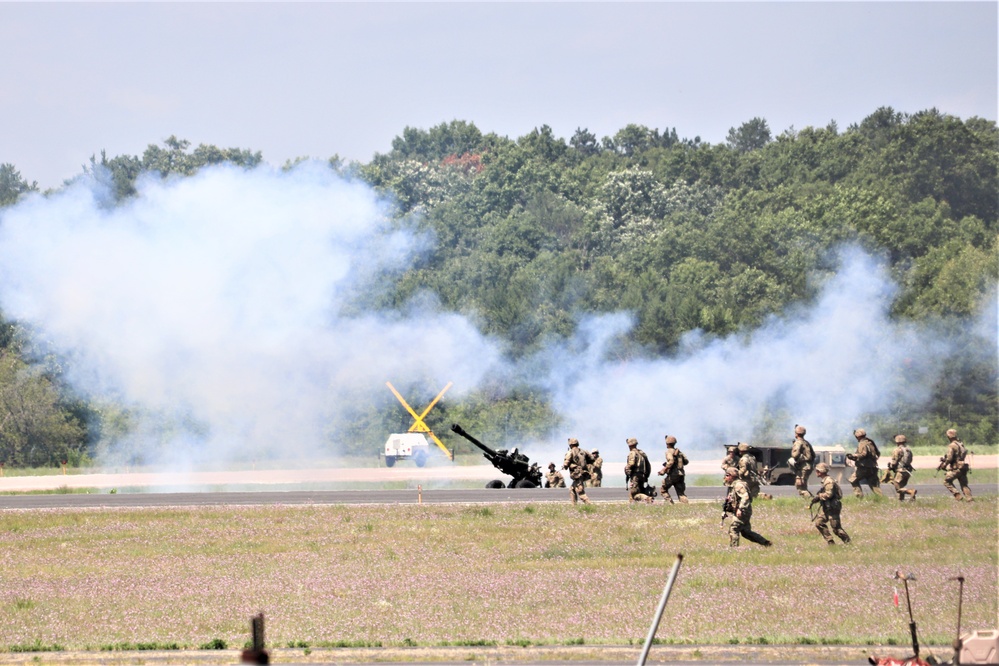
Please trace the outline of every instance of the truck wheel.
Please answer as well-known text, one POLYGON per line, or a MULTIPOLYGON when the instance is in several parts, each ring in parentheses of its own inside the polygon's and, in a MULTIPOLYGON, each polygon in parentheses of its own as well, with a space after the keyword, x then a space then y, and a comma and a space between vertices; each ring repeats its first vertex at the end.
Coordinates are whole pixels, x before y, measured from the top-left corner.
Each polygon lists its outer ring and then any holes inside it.
POLYGON ((533 488, 538 487, 533 482, 527 479, 522 479, 517 481, 515 487, 518 488, 533 488))
POLYGON ((784 473, 779 475, 772 485, 785 486, 790 486, 794 485, 795 478, 794 474, 788 473, 784 473))
POLYGON ((497 488, 501 489, 506 487, 502 480, 492 480, 487 483, 485 487, 492 489, 497 489, 497 488))
POLYGON ((417 467, 422 467, 426 464, 427 460, 427 454, 422 451, 418 451, 414 456, 414 461, 417 467))
POLYGON ((385 456, 385 463, 387 467, 391 467, 395 464, 396 460, 395 456, 387 456, 389 455, 385 456))

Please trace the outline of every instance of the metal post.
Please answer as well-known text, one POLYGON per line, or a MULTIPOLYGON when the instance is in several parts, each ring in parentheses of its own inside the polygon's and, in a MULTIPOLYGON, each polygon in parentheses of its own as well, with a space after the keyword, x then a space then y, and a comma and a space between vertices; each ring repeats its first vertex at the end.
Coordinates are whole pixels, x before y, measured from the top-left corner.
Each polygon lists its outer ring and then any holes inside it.
POLYGON ((636 666, 644 666, 650 649, 662 617, 667 602, 676 578, 681 563, 683 558, 683 554, 678 554, 675 562, 671 570, 653 620, 651 625, 642 651, 636 666))
POLYGON ((965 580, 963 576, 958 576, 950 579, 959 581, 959 600, 958 607, 957 630, 956 636, 953 645, 954 652, 953 661, 954 666, 960 666, 960 655, 963 645, 961 637, 962 599, 963 601, 963 584, 965 580))

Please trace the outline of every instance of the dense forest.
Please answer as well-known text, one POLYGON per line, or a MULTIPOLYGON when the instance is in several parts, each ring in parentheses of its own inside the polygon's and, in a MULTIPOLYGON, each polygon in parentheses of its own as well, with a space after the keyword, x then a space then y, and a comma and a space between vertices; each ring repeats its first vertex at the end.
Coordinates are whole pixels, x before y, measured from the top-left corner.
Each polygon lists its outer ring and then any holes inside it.
MULTIPOLYGON (((759 327, 769 316, 814 298, 816 286, 807 275, 831 270, 832 249, 851 242, 885 258, 900 289, 891 317, 936 327, 968 350, 951 358, 927 404, 900 405, 891 416, 901 426, 930 425, 926 443, 938 442, 945 427, 958 426, 966 442, 999 444, 996 342, 969 336, 969 323, 995 295, 999 274, 999 132, 994 121, 956 118, 933 109, 910 114, 883 107, 843 131, 834 124, 772 134, 765 119, 755 118, 730 130, 726 143, 714 144, 679 137, 677 130, 630 125, 603 139, 580 127, 567 141, 545 125, 516 140, 480 131, 473 123, 455 120, 427 129, 405 128, 388 151, 363 164, 330 158, 327 166, 347 178, 364 181, 392 199, 395 218, 431 233, 437 241, 426 255, 355 307, 387 310, 403 307, 416 293, 431 292, 445 310, 471 315, 483 333, 503 341, 508 356, 522 359, 551 340, 571 337, 582 312, 632 311, 636 324, 616 354, 669 356, 690 330, 721 337, 759 327)), ((120 414, 76 398, 52 368, 25 354, 25 330, 7 320, 0 339, 0 462, 12 466, 86 463, 107 431, 123 427, 120 414)), ((228 163, 251 169, 264 161, 259 151, 198 145, 172 137, 137 156, 93 156, 82 174, 106 179, 118 205, 135 195, 138 175, 188 176, 209 165, 228 163)), ((460 420, 469 431, 490 432, 513 421, 520 435, 546 431, 558 417, 544 393, 530 387, 488 387, 466 400, 443 404, 433 414, 439 424, 460 420)), ((352 441, 376 441, 410 423, 397 404, 359 407, 330 429, 353 433, 352 441)), ((11 206, 28 196, 48 196, 9 163, 0 165, 0 206, 11 206)))

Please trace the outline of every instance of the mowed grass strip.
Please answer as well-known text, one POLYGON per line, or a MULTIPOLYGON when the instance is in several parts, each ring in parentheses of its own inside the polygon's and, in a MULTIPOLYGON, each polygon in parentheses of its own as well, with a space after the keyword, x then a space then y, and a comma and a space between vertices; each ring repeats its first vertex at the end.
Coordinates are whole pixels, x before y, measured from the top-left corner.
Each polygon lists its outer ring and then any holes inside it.
POLYGON ((991 495, 968 505, 940 497, 902 504, 893 499, 845 499, 843 520, 855 544, 828 548, 810 522, 807 502, 791 499, 756 503, 753 527, 776 543, 766 550, 750 543, 730 550, 718 505, 649 506, 545 504, 265 507, 11 511, 0 512, 0 545, 3 555, 0 591, 0 650, 87 649, 137 644, 191 648, 212 644, 240 647, 248 641, 250 616, 264 612, 269 646, 619 645, 642 642, 676 553, 686 556, 657 636, 661 642, 683 644, 908 644, 908 624, 903 587, 891 577, 899 567, 917 575, 909 587, 921 639, 928 644, 948 645, 957 622, 957 575, 965 576, 962 624, 965 629, 994 628, 997 619, 999 500, 991 495), (901 605, 891 602, 897 587, 901 605))

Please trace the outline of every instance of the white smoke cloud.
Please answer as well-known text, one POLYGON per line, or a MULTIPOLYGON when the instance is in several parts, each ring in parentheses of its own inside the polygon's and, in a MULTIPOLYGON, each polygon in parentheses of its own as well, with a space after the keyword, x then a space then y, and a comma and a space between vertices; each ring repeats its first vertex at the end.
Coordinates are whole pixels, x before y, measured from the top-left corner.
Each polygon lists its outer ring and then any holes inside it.
MULTIPOLYGON (((495 347, 463 319, 425 307, 394 318, 342 315, 367 276, 406 266, 427 241, 404 231, 387 232, 387 210, 368 186, 339 178, 322 165, 303 165, 291 172, 213 168, 181 179, 142 178, 135 198, 116 208, 102 205, 108 193, 94 180, 82 181, 49 198, 36 196, 4 212, 0 225, 0 302, 7 316, 26 323, 71 361, 66 364, 71 382, 89 397, 112 396, 162 416, 170 430, 154 434, 166 444, 159 451, 161 464, 243 457, 292 457, 321 451, 330 413, 345 401, 370 399, 367 390, 387 394, 386 379, 401 384, 421 378, 443 385, 450 379, 461 389, 474 387, 497 357, 495 347)), ((130 443, 155 461, 158 447, 149 440, 130 443)))
MULTIPOLYGON (((689 333, 676 357, 619 359, 609 352, 635 321, 625 312, 584 318, 575 337, 515 366, 503 365, 498 344, 482 336, 470 320, 441 310, 428 296, 391 315, 355 307, 362 287, 385 271, 403 271, 430 241, 405 230, 389 231, 388 210, 367 185, 342 180, 323 165, 303 165, 293 170, 211 168, 184 179, 140 178, 137 196, 120 206, 105 205, 107 191, 94 180, 81 181, 50 197, 33 196, 0 214, 0 303, 6 316, 25 323, 67 360, 68 378, 88 397, 119 400, 161 417, 124 444, 165 467, 240 458, 303 458, 324 450, 331 414, 348 403, 387 399, 386 379, 399 386, 421 381, 435 391, 453 380, 452 398, 475 390, 488 377, 533 382, 548 390, 568 427, 545 442, 485 442, 497 447, 519 444, 538 462, 561 461, 566 436, 577 436, 586 448, 599 447, 607 460, 624 459, 626 437, 636 436, 647 451, 660 451, 664 435, 674 434, 685 450, 707 449, 718 456, 718 444, 750 439, 763 418, 774 420, 790 442, 793 424, 805 425, 814 444, 843 443, 865 415, 882 412, 898 401, 923 402, 949 349, 931 331, 891 319, 889 311, 897 289, 880 261, 854 248, 842 252, 839 269, 820 286, 815 305, 796 307, 755 330, 716 340, 689 333)), ((984 334, 995 336, 994 309, 984 334)))
POLYGON ((631 319, 619 314, 591 317, 581 326, 576 339, 554 351, 542 365, 550 366, 556 409, 567 417, 569 431, 587 446, 600 448, 604 457, 623 458, 627 450, 625 439, 634 435, 648 451, 660 451, 666 434, 673 434, 687 450, 707 449, 720 457, 720 444, 751 440, 762 419, 778 419, 778 429, 791 443, 795 424, 805 425, 813 444, 852 443, 852 429, 866 425, 861 418, 886 411, 898 400, 917 405, 925 401, 949 349, 947 343, 927 329, 889 318, 889 311, 897 290, 882 263, 857 248, 843 250, 837 272, 821 286, 817 303, 792 309, 753 331, 718 339, 705 340, 698 331, 688 334, 677 357, 608 361, 607 347, 630 329, 631 319))

